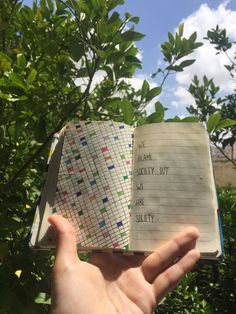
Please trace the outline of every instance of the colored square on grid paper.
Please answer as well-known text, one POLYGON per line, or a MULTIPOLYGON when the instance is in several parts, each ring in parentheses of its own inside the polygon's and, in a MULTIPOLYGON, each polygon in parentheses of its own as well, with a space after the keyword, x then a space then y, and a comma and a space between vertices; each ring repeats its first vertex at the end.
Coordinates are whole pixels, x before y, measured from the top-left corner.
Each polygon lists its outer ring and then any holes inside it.
POLYGON ((68 167, 70 168, 67 168, 68 173, 70 173, 74 171, 74 168, 72 167, 68 167))
POLYGON ((63 195, 65 198, 68 194, 68 192, 66 191, 65 192, 64 190, 63 195))
POLYGON ((111 160, 111 156, 107 156, 106 158, 105 156, 105 161, 111 160))
POLYGON ((78 184, 82 184, 84 181, 84 179, 82 178, 78 180, 77 183, 78 184))
POLYGON ((96 200, 96 195, 93 195, 89 197, 90 201, 92 201, 96 200))
POLYGON ((80 191, 76 193, 77 198, 78 197, 82 195, 82 192, 80 191))
POLYGON ((114 249, 115 248, 119 246, 119 244, 120 243, 116 242, 114 243, 113 244, 114 249))
POLYGON ((86 141, 84 141, 83 143, 82 141, 82 146, 87 146, 88 145, 86 141))
POLYGON ((82 156, 78 155, 76 157, 75 155, 75 160, 78 160, 82 158, 80 157, 82 156))
POLYGON ((85 139, 85 137, 81 137, 80 140, 82 143, 85 139))
POLYGON ((113 139, 114 140, 119 140, 119 137, 118 136, 114 136, 113 139))
POLYGON ((103 233, 103 236, 104 238, 109 237, 110 233, 109 235, 109 231, 107 231, 103 233))
POLYGON ((81 127, 80 124, 76 124, 75 127, 77 129, 81 127))
POLYGON ((79 229, 82 229, 80 230, 84 229, 84 227, 82 223, 80 226, 79 224, 79 229))
POLYGON ((86 172, 86 170, 87 169, 83 168, 78 171, 81 173, 86 172))
POLYGON ((102 199, 103 204, 104 203, 108 202, 108 198, 106 197, 102 199))
POLYGON ((74 208, 76 207, 76 203, 71 203, 71 207, 74 208))
POLYGON ((118 228, 124 225, 123 224, 123 223, 124 222, 120 221, 116 223, 116 224, 118 228))
POLYGON ((123 176, 123 179, 126 180, 128 179, 128 176, 123 176))
POLYGON ((106 225, 105 220, 104 220, 100 222, 99 223, 99 227, 102 228, 106 225))
POLYGON ((91 238, 91 234, 88 234, 87 236, 86 234, 86 238, 87 240, 91 238))
POLYGON ((91 121, 87 121, 86 120, 85 125, 87 125, 91 124, 91 121))
POLYGON ((125 159, 125 155, 123 154, 120 155, 121 159, 125 159))
POLYGON ((56 207, 52 208, 51 211, 52 213, 56 213, 57 212, 56 207))
POLYGON ((126 160, 126 164, 129 165, 131 164, 131 161, 130 160, 126 160))
POLYGON ((124 195, 124 191, 120 191, 116 193, 118 194, 116 195, 120 196, 124 195))
POLYGON ((98 171, 96 171, 91 174, 95 177, 99 175, 98 171))
POLYGON ((101 147, 101 150, 103 153, 109 150, 108 149, 107 147, 103 147, 102 149, 101 147))
POLYGON ((65 161, 66 166, 67 165, 70 165, 71 164, 71 160, 69 159, 65 161))
POLYGON ((119 128, 120 129, 124 129, 124 125, 120 125, 119 128))
POLYGON ((121 237, 125 237, 126 236, 126 232, 121 232, 120 235, 121 237))
POLYGON ((128 144, 128 147, 131 148, 132 146, 132 144, 128 144))
POLYGON ((90 185, 92 186, 96 184, 96 180, 92 180, 91 182, 90 180, 90 185))
POLYGON ((108 211, 106 209, 105 207, 100 209, 100 213, 102 214, 108 211))
POLYGON ((115 168, 115 166, 113 165, 109 166, 108 165, 108 170, 111 170, 115 168))
POLYGON ((78 212, 79 216, 82 216, 83 215, 83 211, 82 210, 78 212))

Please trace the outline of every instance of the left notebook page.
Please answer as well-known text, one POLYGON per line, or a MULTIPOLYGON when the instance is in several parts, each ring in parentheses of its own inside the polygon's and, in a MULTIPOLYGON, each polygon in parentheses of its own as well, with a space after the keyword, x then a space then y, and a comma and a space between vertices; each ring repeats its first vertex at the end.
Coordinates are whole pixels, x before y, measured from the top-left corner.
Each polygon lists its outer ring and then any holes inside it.
POLYGON ((39 221, 39 229, 35 237, 36 230, 33 224, 34 246, 45 248, 55 247, 55 242, 47 220, 48 215, 55 213, 62 215, 75 225, 77 236, 77 244, 79 248, 92 249, 104 248, 119 249, 128 249, 129 241, 129 220, 131 189, 132 145, 133 128, 122 123, 107 121, 95 121, 89 122, 82 121, 69 123, 60 134, 60 138, 53 147, 53 152, 50 160, 48 173, 36 217, 39 221))

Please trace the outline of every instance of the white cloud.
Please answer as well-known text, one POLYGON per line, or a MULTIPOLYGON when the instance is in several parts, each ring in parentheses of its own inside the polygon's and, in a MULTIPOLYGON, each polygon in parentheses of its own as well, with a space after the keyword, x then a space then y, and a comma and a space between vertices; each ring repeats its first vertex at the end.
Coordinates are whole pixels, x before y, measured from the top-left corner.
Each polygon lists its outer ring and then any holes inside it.
POLYGON ((180 86, 175 90, 174 95, 176 98, 176 100, 172 101, 171 105, 176 108, 190 106, 188 105, 194 104, 194 99, 191 94, 187 91, 185 87, 180 86))
MULTIPOLYGON (((203 46, 199 48, 192 54, 186 57, 186 59, 196 59, 195 63, 191 66, 185 69, 184 72, 180 72, 176 74, 175 79, 179 87, 178 87, 174 93, 176 100, 172 100, 172 105, 176 108, 183 107, 189 104, 190 97, 186 95, 189 93, 183 91, 189 86, 194 75, 197 75, 201 79, 205 75, 209 78, 213 78, 216 85, 220 86, 220 91, 224 94, 233 92, 235 88, 235 81, 231 79, 229 74, 224 65, 229 63, 227 56, 223 53, 216 55, 216 51, 212 45, 208 41, 202 39, 207 36, 207 31, 213 28, 218 24, 220 28, 225 28, 228 36, 230 37, 231 41, 236 41, 236 12, 227 8, 229 1, 225 1, 215 9, 211 8, 206 4, 202 4, 199 9, 189 16, 180 22, 184 22, 184 35, 187 37, 196 31, 198 36, 198 41, 204 42, 203 46)), ((234 45, 228 53, 231 59, 236 51, 236 45, 234 45)))
MULTIPOLYGON (((196 50, 190 57, 196 59, 196 62, 182 73, 178 73, 176 76, 176 81, 181 84, 190 84, 192 77, 196 74, 201 78, 205 73, 209 78, 213 78, 216 84, 220 86, 222 92, 232 92, 234 87, 234 82, 230 79, 229 75, 224 66, 230 62, 225 54, 220 54, 216 55, 216 51, 208 41, 204 40, 204 45, 196 50)), ((206 35, 208 30, 214 28, 218 24, 221 28, 225 28, 232 40, 236 41, 236 12, 226 8, 227 2, 223 2, 216 10, 209 8, 207 4, 200 5, 200 9, 182 21, 185 23, 185 30, 184 35, 187 36, 191 35, 195 31, 197 31, 199 41, 202 41, 206 35)), ((236 49, 235 44, 229 53, 232 57, 236 49)))

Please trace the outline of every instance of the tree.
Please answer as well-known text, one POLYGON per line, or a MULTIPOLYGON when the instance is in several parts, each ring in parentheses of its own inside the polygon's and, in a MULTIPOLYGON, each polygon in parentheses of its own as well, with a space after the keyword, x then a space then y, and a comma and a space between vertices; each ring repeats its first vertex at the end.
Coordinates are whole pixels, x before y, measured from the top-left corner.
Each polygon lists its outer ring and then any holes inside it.
MULTIPOLYGON (((205 75, 201 84, 197 76, 194 77, 188 90, 195 99, 196 106, 190 106, 187 108, 190 113, 197 116, 200 121, 208 121, 208 130, 211 136, 211 140, 215 147, 236 167, 236 163, 233 157, 233 146, 236 140, 236 127, 235 123, 236 117, 236 92, 222 97, 216 95, 220 91, 220 87, 215 85, 213 79, 208 79, 205 75), (224 151, 226 145, 230 145, 232 149, 232 156, 228 156, 224 151), (225 121, 221 121, 222 118, 225 121)), ((225 29, 220 29, 217 24, 216 28, 208 31, 206 39, 215 47, 217 54, 224 53, 228 57, 229 63, 225 67, 229 74, 232 80, 235 80, 236 70, 236 53, 233 59, 231 59, 227 51, 232 47, 232 43, 227 36, 225 29)))
MULTIPOLYGON (((0 101, 1 105, 0 126, 0 143, 1 158, 0 175, 1 179, 0 198, 1 205, 0 224, 0 270, 1 274, 0 301, 2 313, 38 313, 45 312, 45 308, 37 304, 45 301, 42 293, 49 293, 50 275, 53 258, 51 253, 31 252, 28 247, 28 237, 40 188, 43 180, 43 175, 48 147, 53 134, 57 131, 70 119, 105 119, 123 120, 130 124, 140 113, 135 113, 130 101, 134 98, 134 93, 130 86, 125 82, 125 78, 132 76, 136 68, 142 66, 136 55, 138 51, 133 42, 141 39, 143 35, 134 31, 134 25, 139 19, 127 13, 123 19, 114 9, 118 4, 122 4, 124 0, 94 1, 46 1, 34 2, 32 8, 25 6, 19 1, 8 0, 1 3, 0 14, 0 74, 0 101), (96 85, 96 76, 102 72, 102 81, 96 85)), ((155 92, 149 98, 155 97, 155 92)))
MULTIPOLYGON (((0 200, 1 204, 0 223, 0 295, 1 313, 46 313, 50 299, 49 290, 51 269, 53 262, 53 255, 49 252, 33 252, 28 248, 29 232, 42 183, 49 145, 52 135, 71 119, 82 119, 123 121, 131 125, 160 122, 164 120, 165 107, 156 101, 154 113, 147 117, 145 110, 148 103, 161 93, 161 88, 169 75, 174 72, 181 71, 195 60, 182 60, 201 44, 196 41, 196 33, 187 38, 183 37, 183 25, 181 25, 175 35, 169 34, 168 39, 161 47, 167 65, 165 69, 158 69, 157 73, 163 75, 159 86, 152 88, 145 79, 140 90, 135 90, 125 79, 133 77, 136 69, 142 67, 137 55, 138 50, 134 42, 143 38, 143 34, 136 32, 134 27, 139 18, 126 13, 123 18, 115 10, 117 5, 123 4, 124 0, 67 0, 43 0, 34 2, 32 8, 25 6, 18 0, 1 1, 0 8, 0 150, 1 155, 0 176, 0 200)), ((181 121, 194 121, 194 116, 181 121)), ((177 116, 172 121, 180 121, 177 116)))

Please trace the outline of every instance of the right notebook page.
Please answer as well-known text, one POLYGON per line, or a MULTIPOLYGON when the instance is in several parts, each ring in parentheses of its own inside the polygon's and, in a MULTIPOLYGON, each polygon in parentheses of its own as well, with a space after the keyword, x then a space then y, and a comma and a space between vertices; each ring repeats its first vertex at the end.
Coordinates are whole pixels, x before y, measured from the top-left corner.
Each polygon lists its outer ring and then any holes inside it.
POLYGON ((219 254, 220 247, 219 234, 219 228, 217 218, 217 202, 210 153, 208 134, 203 124, 199 123, 159 123, 141 126, 135 129, 134 136, 133 173, 132 190, 132 202, 130 240, 130 250, 153 251, 165 243, 181 230, 188 226, 196 226, 200 232, 197 248, 203 253, 215 255, 219 254))

